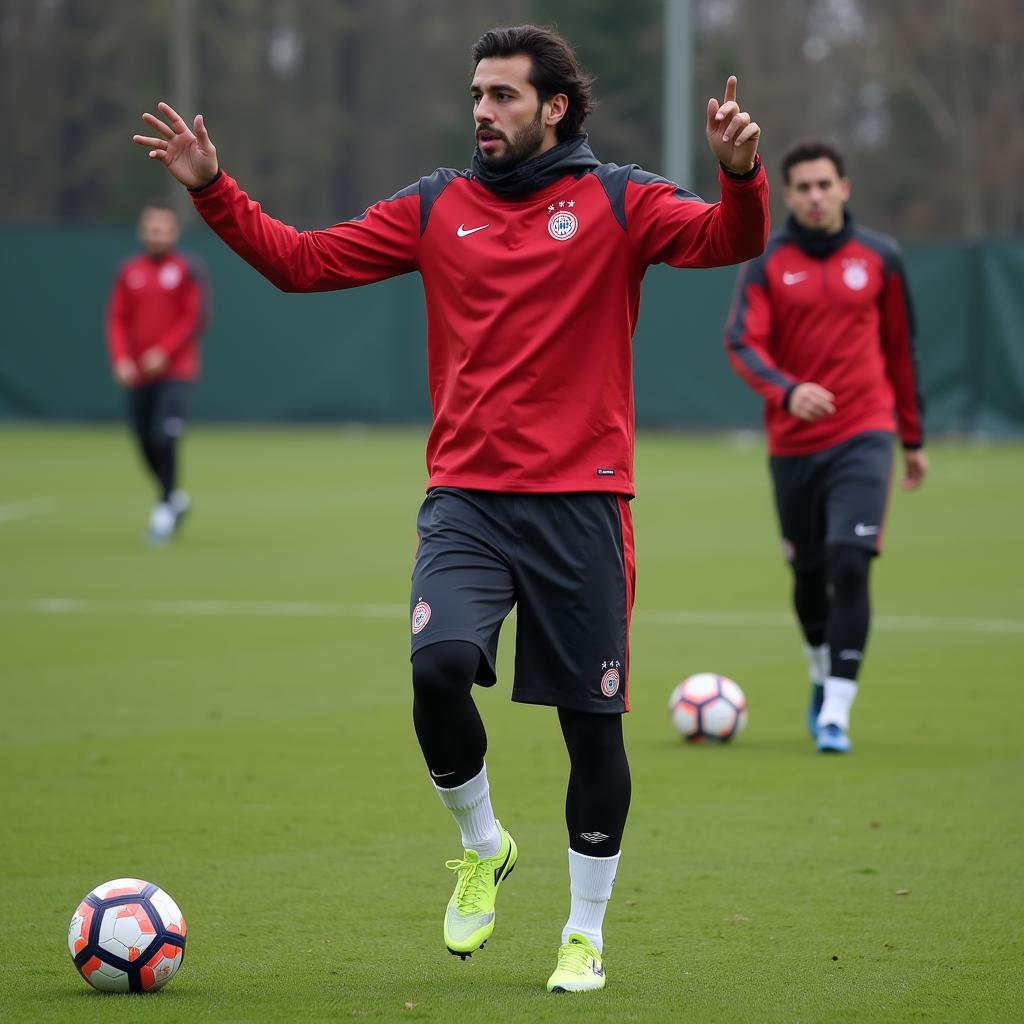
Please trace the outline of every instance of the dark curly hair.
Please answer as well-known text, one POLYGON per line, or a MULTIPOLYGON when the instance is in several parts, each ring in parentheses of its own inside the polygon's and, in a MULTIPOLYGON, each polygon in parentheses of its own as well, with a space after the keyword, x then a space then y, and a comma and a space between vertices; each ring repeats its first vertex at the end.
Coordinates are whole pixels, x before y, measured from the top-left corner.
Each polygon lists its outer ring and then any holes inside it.
POLYGON ((785 183, 789 184, 789 171, 795 164, 823 158, 829 159, 833 164, 840 178, 845 177, 845 161, 838 149, 829 143, 821 140, 811 139, 804 139, 793 144, 784 154, 781 165, 782 175, 785 183))
POLYGON ((576 55, 569 43, 552 29, 533 25, 494 28, 484 33, 471 49, 474 66, 484 59, 494 57, 509 57, 521 54, 531 57, 530 84, 534 86, 542 103, 560 93, 565 93, 569 102, 567 111, 556 127, 557 138, 562 139, 581 133, 584 121, 596 106, 592 94, 593 78, 580 68, 576 55))

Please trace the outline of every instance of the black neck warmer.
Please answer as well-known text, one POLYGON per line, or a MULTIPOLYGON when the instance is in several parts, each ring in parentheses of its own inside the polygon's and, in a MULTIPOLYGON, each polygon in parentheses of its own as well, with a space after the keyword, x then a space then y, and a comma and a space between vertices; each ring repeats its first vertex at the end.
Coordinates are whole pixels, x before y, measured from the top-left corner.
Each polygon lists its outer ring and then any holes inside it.
POLYGON ((844 224, 838 232, 830 233, 822 230, 806 228, 799 224, 792 215, 789 215, 784 225, 783 234, 786 239, 795 243, 806 253, 814 258, 825 259, 845 244, 853 234, 854 228, 853 217, 844 210, 844 224))
POLYGON ((508 198, 518 198, 539 190, 567 174, 584 172, 600 165, 590 148, 585 133, 563 140, 539 156, 501 172, 490 171, 484 163, 478 149, 474 152, 472 167, 473 174, 488 190, 500 196, 508 198))

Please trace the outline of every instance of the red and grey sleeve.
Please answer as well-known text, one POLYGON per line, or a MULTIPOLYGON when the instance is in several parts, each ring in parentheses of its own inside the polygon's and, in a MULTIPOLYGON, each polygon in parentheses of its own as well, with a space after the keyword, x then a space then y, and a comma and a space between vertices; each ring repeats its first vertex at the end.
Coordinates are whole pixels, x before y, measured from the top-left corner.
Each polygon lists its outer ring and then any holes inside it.
POLYGON ((332 291, 372 283, 417 270, 420 233, 420 204, 418 183, 367 209, 361 216, 322 230, 300 231, 264 213, 259 204, 249 198, 229 175, 222 173, 208 186, 192 193, 194 205, 205 221, 240 256, 281 290, 296 292, 332 291))
POLYGON ((129 357, 128 345, 125 324, 125 296, 126 290, 123 266, 117 276, 109 300, 106 319, 108 348, 111 364, 115 365, 118 361, 129 357))
POLYGON ((894 390, 899 434, 904 447, 908 449, 921 448, 924 443, 924 400, 915 342, 916 326, 912 303, 902 261, 897 251, 892 251, 886 261, 884 287, 880 296, 881 340, 889 378, 894 390))
POLYGON ((759 160, 749 175, 737 175, 720 171, 721 200, 717 203, 706 203, 671 182, 632 167, 625 183, 622 220, 644 264, 663 263, 676 267, 710 267, 736 264, 760 255, 766 245, 770 224, 767 177, 759 160))
POLYGON ((772 311, 765 270, 765 256, 743 265, 737 282, 725 332, 725 342, 727 353, 736 371, 750 387, 770 403, 784 407, 791 391, 800 382, 778 367, 770 354, 770 342, 772 331, 772 311))

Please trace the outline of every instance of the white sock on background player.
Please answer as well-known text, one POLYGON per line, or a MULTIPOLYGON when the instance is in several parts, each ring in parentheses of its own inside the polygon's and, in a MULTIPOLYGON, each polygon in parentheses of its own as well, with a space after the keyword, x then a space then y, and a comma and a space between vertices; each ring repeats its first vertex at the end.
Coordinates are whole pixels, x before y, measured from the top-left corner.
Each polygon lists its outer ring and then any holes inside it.
POLYGON ((611 894, 621 853, 611 857, 597 858, 584 855, 570 849, 568 852, 571 900, 569 916, 562 933, 562 944, 566 943, 571 934, 581 934, 595 945, 599 951, 603 949, 602 925, 605 913, 611 894))
POLYGON ((830 724, 839 725, 845 733, 849 728, 850 711, 858 690, 858 685, 855 681, 830 676, 825 679, 824 702, 818 716, 817 723, 820 728, 830 724))
POLYGON ((494 856, 501 846, 501 836, 491 804, 486 764, 480 772, 466 783, 450 789, 434 784, 441 801, 449 810, 460 829, 464 850, 474 850, 482 858, 494 856))
POLYGON ((816 685, 823 685, 830 672, 830 647, 827 643, 815 646, 805 643, 804 648, 808 662, 810 681, 816 685))

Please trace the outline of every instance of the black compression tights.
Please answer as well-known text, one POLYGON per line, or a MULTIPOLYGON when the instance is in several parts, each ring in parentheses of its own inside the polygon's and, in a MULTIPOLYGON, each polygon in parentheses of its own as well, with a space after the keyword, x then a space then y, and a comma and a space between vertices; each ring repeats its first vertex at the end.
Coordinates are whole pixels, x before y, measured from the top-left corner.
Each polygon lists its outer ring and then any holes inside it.
POLYGON ((831 653, 831 676, 855 680, 862 660, 870 624, 869 575, 872 554, 868 550, 851 545, 837 544, 826 547, 826 568, 807 572, 796 572, 794 579, 794 604, 805 638, 813 647, 828 641, 831 653))
POLYGON ((418 650, 412 658, 414 699, 413 712, 415 730, 427 766, 438 785, 451 789, 470 780, 480 772, 487 746, 486 732, 471 694, 482 654, 476 645, 462 641, 443 641, 418 650))
POLYGON ((571 765, 566 801, 566 819, 570 848, 576 852, 594 857, 609 857, 619 852, 631 797, 631 778, 623 740, 621 715, 582 712, 559 708, 558 715, 571 765))
MULTIPOLYGON (((424 758, 434 780, 446 789, 466 783, 480 772, 487 746, 486 733, 470 691, 478 672, 481 654, 473 643, 445 640, 422 649, 413 656, 414 725, 424 758)), ((598 714, 559 709, 559 720, 571 764, 566 801, 566 819, 571 849, 593 857, 614 856, 619 850, 631 796, 631 779, 623 741, 621 714, 598 714)))

